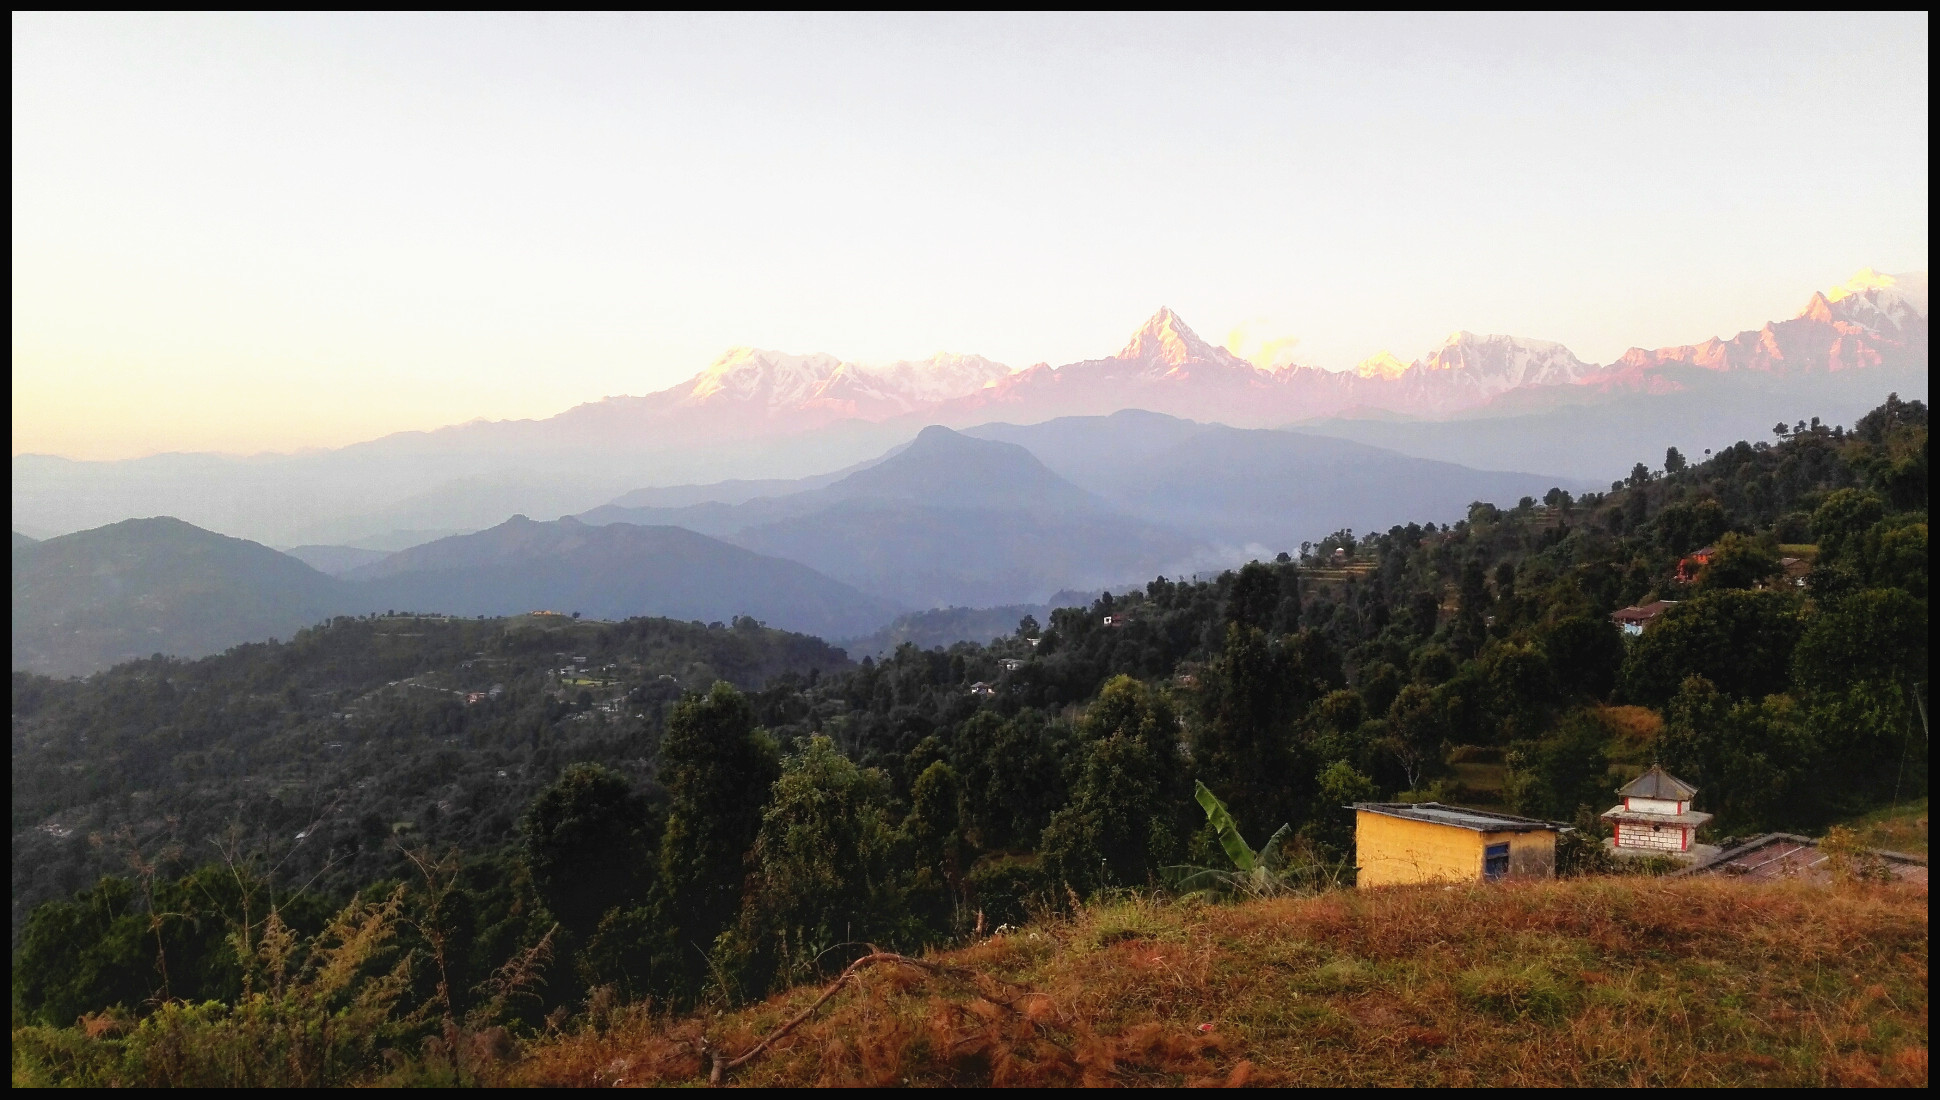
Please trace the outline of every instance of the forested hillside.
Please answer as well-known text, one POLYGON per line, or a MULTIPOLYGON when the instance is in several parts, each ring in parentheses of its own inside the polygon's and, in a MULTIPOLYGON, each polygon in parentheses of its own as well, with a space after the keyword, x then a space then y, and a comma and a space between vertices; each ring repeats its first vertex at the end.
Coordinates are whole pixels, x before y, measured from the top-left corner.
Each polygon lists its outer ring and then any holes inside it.
POLYGON ((1849 429, 1801 423, 1692 461, 1674 451, 1598 493, 1474 505, 1463 522, 1346 533, 1201 583, 1166 579, 1021 623, 1010 638, 845 664, 830 651, 757 628, 358 620, 201 662, 140 662, 80 684, 14 677, 15 1011, 58 1025, 118 1002, 137 1012, 152 989, 236 998, 253 970, 218 937, 182 935, 165 975, 143 930, 242 926, 328 868, 305 897, 338 901, 352 884, 409 880, 390 957, 421 958, 408 1003, 517 1022, 596 996, 668 1004, 746 997, 838 969, 868 944, 916 950, 1115 887, 1160 887, 1170 866, 1221 859, 1191 790, 1202 781, 1228 805, 1252 845, 1290 823, 1289 864, 1313 881, 1352 878, 1350 801, 1443 798, 1593 825, 1628 771, 1654 758, 1697 785, 1717 835, 1806 828, 1926 791, 1928 410, 1893 398, 1849 429), (109 867, 81 835, 128 827, 155 867, 21 917, 23 877, 37 899, 109 867), (302 846, 242 845, 222 872, 248 888, 197 893, 181 885, 236 823, 267 839, 315 829, 302 846), (487 978, 519 946, 544 949, 546 984, 518 1002, 487 978), (1622 636, 1610 613, 1656 598, 1677 601, 1638 638, 1622 636), (465 870, 430 873, 449 844, 461 847, 465 870), (88 975, 149 973, 147 991, 88 975), (431 961, 467 976, 432 982, 431 961))
POLYGON ((281 643, 251 644, 197 662, 162 658, 131 662, 80 682, 13 673, 12 896, 15 930, 32 905, 124 868, 128 850, 178 850, 191 863, 214 858, 218 843, 274 858, 285 876, 343 894, 393 872, 398 840, 488 853, 508 841, 526 801, 572 761, 598 761, 645 782, 652 774, 652 747, 669 701, 721 679, 752 691, 783 674, 814 677, 849 666, 843 654, 817 639, 763 628, 746 618, 728 626, 646 619, 587 624, 559 614, 477 621, 399 614, 335 619, 281 643))

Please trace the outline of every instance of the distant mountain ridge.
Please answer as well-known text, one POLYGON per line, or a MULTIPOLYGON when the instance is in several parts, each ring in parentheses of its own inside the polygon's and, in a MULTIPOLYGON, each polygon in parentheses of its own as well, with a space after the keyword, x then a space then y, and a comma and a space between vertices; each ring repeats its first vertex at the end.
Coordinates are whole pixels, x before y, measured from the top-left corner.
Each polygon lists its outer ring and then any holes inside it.
POLYGON ((589 525, 569 517, 546 523, 515 516, 496 527, 407 549, 344 574, 354 598, 368 607, 404 607, 465 615, 501 616, 539 609, 580 612, 592 617, 614 619, 641 615, 710 621, 744 614, 778 627, 826 637, 850 636, 874 628, 897 613, 897 605, 861 592, 797 562, 768 557, 683 528, 626 524, 589 525))
POLYGON ((1368 409, 1439 419, 1523 388, 1584 385, 1603 391, 1670 392, 1681 385, 1663 367, 1697 366, 1724 371, 1809 373, 1925 363, 1928 325, 1926 274, 1884 275, 1867 269, 1829 292, 1815 293, 1798 316, 1731 337, 1671 348, 1633 349, 1611 365, 1590 364, 1556 341, 1458 331, 1425 355, 1407 364, 1385 351, 1341 372, 1294 364, 1267 369, 1200 338, 1171 308, 1160 308, 1114 356, 1056 366, 1042 364, 1016 371, 977 356, 944 356, 872 370, 820 356, 737 349, 686 383, 644 398, 613 398, 560 415, 588 421, 644 415, 667 431, 687 415, 717 426, 728 410, 739 410, 735 430, 749 435, 840 418, 875 420, 912 416, 960 427, 995 419, 1032 422, 1073 415, 1105 415, 1131 407, 1247 428, 1368 409))
POLYGON ((1131 516, 1198 535, 1227 548, 1230 559, 1288 551, 1342 527, 1368 532, 1411 521, 1454 521, 1474 499, 1510 503, 1526 495, 1540 498, 1551 486, 1579 491, 1586 483, 1555 475, 1470 468, 1304 432, 1242 428, 1196 422, 1130 409, 1103 417, 1070 417, 1029 425, 987 424, 969 431, 979 438, 1006 440, 1028 449, 1053 470, 1131 516))
POLYGON ((15 548, 12 567, 12 667, 57 675, 78 675, 158 652, 187 657, 206 656, 242 642, 284 637, 349 608, 341 583, 286 555, 250 541, 218 535, 170 517, 136 519, 15 548))
POLYGON ((291 556, 247 540, 220 535, 170 517, 131 520, 36 543, 15 543, 12 568, 12 668, 54 675, 84 675, 120 662, 159 653, 188 658, 207 656, 246 642, 285 639, 330 617, 395 609, 470 617, 552 610, 606 619, 652 616, 709 622, 745 615, 784 629, 833 637, 863 635, 890 620, 901 609, 792 561, 783 561, 680 528, 592 527, 570 519, 540 524, 520 515, 492 529, 414 547, 333 578, 291 556))
POLYGON ((734 504, 710 502, 675 508, 604 507, 581 514, 588 523, 673 524, 700 531, 755 551, 803 563, 850 585, 912 608, 1036 604, 1060 589, 1147 580, 1152 574, 1213 563, 1212 550, 1203 540, 1122 513, 1107 501, 1061 478, 1024 447, 930 426, 906 446, 827 485, 818 478, 775 487, 791 490, 734 504))
MULTIPOLYGON (((1798 316, 1729 337, 1656 350, 1633 349, 1613 364, 1588 364, 1560 344, 1522 337, 1459 332, 1412 362, 1384 352, 1348 372, 1296 365, 1266 369, 1202 339, 1175 312, 1162 308, 1113 355, 1056 367, 1043 363, 1019 371, 978 356, 945 354, 881 366, 863 366, 829 355, 734 349, 682 384, 655 393, 593 401, 543 419, 471 423, 390 436, 319 454, 263 456, 167 455, 100 464, 21 454, 12 460, 14 527, 37 534, 93 527, 133 515, 165 514, 275 544, 398 547, 418 540, 405 532, 448 533, 483 529, 519 512, 535 516, 581 513, 630 490, 645 493, 639 504, 671 506, 644 487, 739 480, 786 481, 805 470, 839 470, 907 440, 925 425, 1027 424, 1136 409, 1242 428, 1275 427, 1330 418, 1446 420, 1454 417, 1525 415, 1649 394, 1697 394, 1693 370, 1728 381, 1727 390, 1705 387, 1706 400, 1733 401, 1732 386, 1752 387, 1773 379, 1798 380, 1804 414, 1824 411, 1809 391, 1843 375, 1896 375, 1872 387, 1874 403, 1888 389, 1924 399, 1928 348, 1926 276, 1865 273, 1812 298, 1798 316)), ((1511 455, 1499 468, 1560 470, 1537 455, 1511 455)))

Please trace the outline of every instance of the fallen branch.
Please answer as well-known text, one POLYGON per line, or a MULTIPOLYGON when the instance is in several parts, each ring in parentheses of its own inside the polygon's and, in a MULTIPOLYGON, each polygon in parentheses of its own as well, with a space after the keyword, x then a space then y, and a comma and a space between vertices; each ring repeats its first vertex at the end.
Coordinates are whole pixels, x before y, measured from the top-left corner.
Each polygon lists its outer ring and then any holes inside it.
POLYGON ((769 1047, 806 1021, 861 970, 879 963, 898 963, 933 975, 946 974, 962 977, 974 977, 971 972, 953 967, 947 967, 891 952, 873 951, 848 965, 811 1005, 777 1028, 753 1047, 739 1056, 728 1059, 718 1052, 711 1052, 710 1086, 722 1086, 727 1071, 739 1068, 765 1052, 769 1047))

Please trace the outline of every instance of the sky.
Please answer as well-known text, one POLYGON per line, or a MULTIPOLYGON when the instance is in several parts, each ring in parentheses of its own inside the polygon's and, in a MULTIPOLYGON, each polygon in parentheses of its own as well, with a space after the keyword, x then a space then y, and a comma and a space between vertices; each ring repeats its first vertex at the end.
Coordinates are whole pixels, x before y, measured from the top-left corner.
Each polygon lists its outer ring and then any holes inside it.
POLYGON ((1044 16, 1040 17, 12 15, 12 451, 111 459, 166 451, 289 452, 470 420, 545 416, 605 395, 650 393, 686 379, 734 345, 833 354, 865 364, 960 351, 1024 367, 1110 355, 1160 305, 1256 360, 1344 368, 1383 349, 1412 360, 1458 329, 1560 340, 1587 361, 1754 328, 1862 269, 1925 270, 1928 232, 1928 22, 1925 14, 1812 16, 1492 17, 1044 16))

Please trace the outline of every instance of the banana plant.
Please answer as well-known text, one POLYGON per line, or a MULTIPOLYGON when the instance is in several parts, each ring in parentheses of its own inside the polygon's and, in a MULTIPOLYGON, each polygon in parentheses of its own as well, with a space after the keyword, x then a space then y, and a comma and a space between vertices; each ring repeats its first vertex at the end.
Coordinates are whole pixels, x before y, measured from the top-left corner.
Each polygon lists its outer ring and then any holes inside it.
POLYGON ((1205 866, 1180 865, 1164 868, 1163 873, 1172 887, 1185 893, 1218 896, 1244 895, 1257 897, 1278 893, 1286 888, 1283 874, 1285 861, 1284 844, 1291 834, 1291 825, 1283 824, 1257 852, 1247 845, 1228 809, 1202 782, 1195 782, 1195 798, 1204 811, 1233 867, 1229 870, 1205 866))

